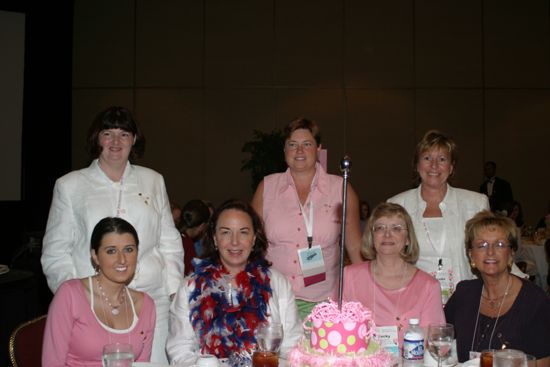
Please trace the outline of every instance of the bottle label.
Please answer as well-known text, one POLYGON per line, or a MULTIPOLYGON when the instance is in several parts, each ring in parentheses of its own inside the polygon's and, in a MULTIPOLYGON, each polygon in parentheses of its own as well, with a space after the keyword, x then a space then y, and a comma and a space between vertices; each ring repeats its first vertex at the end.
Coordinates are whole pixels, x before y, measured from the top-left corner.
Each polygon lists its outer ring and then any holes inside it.
POLYGON ((406 360, 422 360, 424 357, 424 339, 417 340, 413 340, 405 338, 403 344, 403 358, 406 360))

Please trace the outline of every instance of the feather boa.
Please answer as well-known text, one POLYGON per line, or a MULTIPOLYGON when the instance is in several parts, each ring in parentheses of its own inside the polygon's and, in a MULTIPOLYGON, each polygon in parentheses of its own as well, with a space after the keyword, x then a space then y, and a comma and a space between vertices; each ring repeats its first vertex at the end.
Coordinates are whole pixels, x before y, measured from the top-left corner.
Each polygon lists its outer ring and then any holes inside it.
POLYGON ((256 345, 256 341, 254 333, 257 327, 267 321, 268 313, 268 302, 272 293, 269 275, 269 269, 264 260, 247 264, 246 269, 235 276, 235 280, 237 284, 236 295, 231 289, 231 277, 228 271, 219 263, 204 259, 202 260, 194 261, 195 271, 190 280, 195 283, 195 287, 189 296, 190 311, 190 321, 195 331, 199 336, 201 352, 215 355, 219 358, 228 358, 233 354, 252 351, 256 345))

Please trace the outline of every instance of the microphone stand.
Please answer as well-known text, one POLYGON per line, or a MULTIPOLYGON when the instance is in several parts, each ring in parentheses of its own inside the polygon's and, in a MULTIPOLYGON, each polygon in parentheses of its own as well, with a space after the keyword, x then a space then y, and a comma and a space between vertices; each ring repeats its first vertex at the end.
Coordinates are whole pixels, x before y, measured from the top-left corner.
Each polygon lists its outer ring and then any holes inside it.
POLYGON ((340 163, 340 169, 342 173, 343 177, 342 200, 342 208, 341 231, 340 249, 339 274, 338 303, 339 310, 343 309, 342 308, 343 288, 343 275, 344 265, 345 245, 345 241, 347 210, 347 185, 349 174, 351 167, 351 161, 349 157, 345 156, 340 163))

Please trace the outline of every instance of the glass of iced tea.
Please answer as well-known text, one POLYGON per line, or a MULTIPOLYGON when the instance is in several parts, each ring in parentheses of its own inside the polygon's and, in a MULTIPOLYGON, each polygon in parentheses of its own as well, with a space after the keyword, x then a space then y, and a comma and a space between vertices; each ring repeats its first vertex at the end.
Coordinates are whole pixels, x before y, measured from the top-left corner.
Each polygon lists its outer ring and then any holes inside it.
POLYGON ((257 349, 252 356, 252 367, 278 367, 279 352, 283 337, 283 329, 281 323, 269 323, 259 327, 256 332, 257 349))
POLYGON ((522 351, 510 349, 499 350, 494 352, 493 359, 493 366, 498 367, 525 367, 527 361, 525 355, 522 351))
POLYGON ((494 349, 486 349, 488 350, 483 350, 480 355, 480 367, 492 367, 493 363, 493 355, 495 351, 494 349))

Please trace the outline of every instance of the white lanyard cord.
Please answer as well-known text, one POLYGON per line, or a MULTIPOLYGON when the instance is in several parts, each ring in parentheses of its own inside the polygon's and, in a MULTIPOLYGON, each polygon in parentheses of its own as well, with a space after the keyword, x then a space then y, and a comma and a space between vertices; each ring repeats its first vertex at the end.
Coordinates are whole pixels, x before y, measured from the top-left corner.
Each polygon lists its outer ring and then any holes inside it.
POLYGON ((424 219, 422 219, 423 228, 424 228, 427 238, 428 242, 438 256, 439 257, 438 264, 438 270, 442 270, 443 262, 442 264, 442 259, 445 245, 446 229, 443 222, 442 223, 442 229, 440 241, 439 240, 440 246, 440 250, 437 249, 434 242, 432 241, 430 233, 428 228, 424 219))
POLYGON ((305 205, 309 206, 309 215, 306 215, 305 209, 303 205, 299 201, 300 208, 304 221, 305 227, 306 227, 308 246, 310 248, 312 247, 313 237, 313 223, 314 219, 313 212, 313 203, 314 202, 310 201, 305 205))

